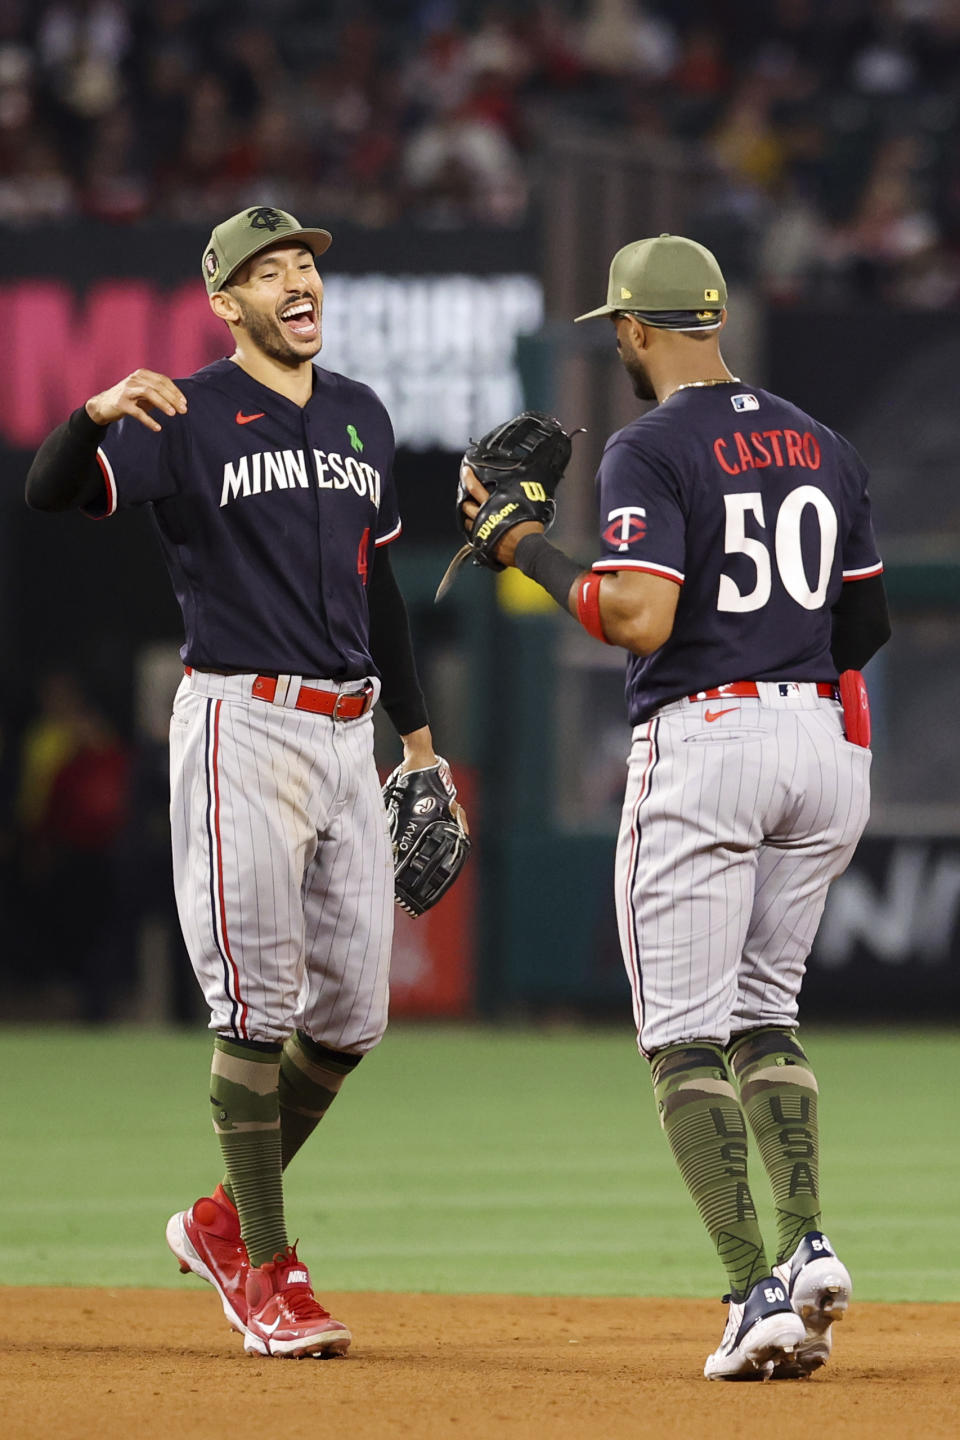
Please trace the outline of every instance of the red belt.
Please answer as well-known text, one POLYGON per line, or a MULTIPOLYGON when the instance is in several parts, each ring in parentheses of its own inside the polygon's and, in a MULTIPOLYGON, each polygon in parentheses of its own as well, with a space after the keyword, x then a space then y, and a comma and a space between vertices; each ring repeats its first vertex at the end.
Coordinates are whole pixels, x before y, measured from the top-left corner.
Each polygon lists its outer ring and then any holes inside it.
MULTIPOLYGON (((302 684, 292 708, 302 711, 330 716, 336 721, 352 720, 363 717, 372 707, 374 691, 373 685, 368 681, 362 690, 347 694, 341 694, 312 687, 302 684)), ((274 702, 278 683, 276 677, 260 675, 254 679, 251 689, 251 696, 267 703, 274 702)), ((185 667, 185 674, 191 675, 192 667, 185 667)))
MULTIPOLYGON (((759 698, 761 692, 757 682, 749 681, 733 682, 691 694, 684 698, 691 702, 713 700, 730 697, 739 698, 759 698)), ((819 697, 825 698, 838 699, 839 695, 836 685, 828 682, 816 682, 816 692, 819 697)), ((811 682, 781 682, 771 681, 763 684, 803 684, 811 682)))

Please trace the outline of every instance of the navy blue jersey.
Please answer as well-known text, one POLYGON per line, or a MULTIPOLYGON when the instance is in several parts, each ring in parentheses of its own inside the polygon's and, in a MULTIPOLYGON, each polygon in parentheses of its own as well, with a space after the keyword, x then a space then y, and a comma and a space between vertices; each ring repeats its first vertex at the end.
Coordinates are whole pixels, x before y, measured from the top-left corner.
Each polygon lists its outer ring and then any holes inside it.
POLYGON ((394 436, 386 409, 368 386, 315 366, 313 397, 303 408, 253 378, 226 358, 176 382, 188 401, 186 415, 158 416, 163 432, 154 433, 132 418, 111 425, 97 455, 107 484, 104 502, 87 512, 106 517, 122 506, 150 504, 185 625, 184 663, 200 669, 267 671, 343 680, 377 673, 370 654, 366 580, 371 549, 395 539, 401 528, 393 476, 394 436))
POLYGON ((604 554, 592 566, 598 572, 634 569, 664 576, 682 586, 671 638, 653 655, 628 659, 626 691, 630 724, 638 724, 669 700, 736 680, 834 680, 837 673, 830 654, 832 608, 844 582, 880 574, 882 567, 872 529, 865 467, 851 444, 788 402, 764 391, 733 382, 717 386, 683 389, 609 438, 597 477, 604 554))

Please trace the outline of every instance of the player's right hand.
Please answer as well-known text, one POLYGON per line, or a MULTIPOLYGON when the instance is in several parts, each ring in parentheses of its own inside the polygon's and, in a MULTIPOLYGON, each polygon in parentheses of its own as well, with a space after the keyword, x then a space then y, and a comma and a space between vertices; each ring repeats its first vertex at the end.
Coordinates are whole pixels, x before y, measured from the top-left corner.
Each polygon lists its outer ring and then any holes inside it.
POLYGON ((159 432, 162 426, 149 412, 157 409, 169 416, 186 413, 187 407, 186 399, 173 380, 162 374, 145 369, 137 369, 114 386, 88 399, 84 408, 95 424, 105 426, 130 415, 150 430, 159 432))

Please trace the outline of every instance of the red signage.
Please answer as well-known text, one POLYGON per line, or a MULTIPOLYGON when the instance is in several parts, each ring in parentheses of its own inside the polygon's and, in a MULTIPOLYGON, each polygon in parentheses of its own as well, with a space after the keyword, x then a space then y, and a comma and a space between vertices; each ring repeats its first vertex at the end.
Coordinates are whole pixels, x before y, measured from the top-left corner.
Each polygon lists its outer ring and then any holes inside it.
MULTIPOLYGON (((478 856, 475 848, 457 881, 435 907, 419 918, 412 918, 397 908, 391 967, 391 1017, 462 1017, 471 1014, 474 1006, 475 950, 475 905, 478 856)), ((475 785, 475 775, 461 764, 453 767, 460 798, 470 817, 475 785)))
POLYGON ((89 397, 141 366, 180 378, 227 353, 232 347, 227 327, 212 314, 205 295, 193 279, 169 291, 145 281, 107 281, 92 286, 81 300, 70 286, 57 280, 22 280, 0 288, 0 306, 5 317, 6 401, 0 412, 0 438, 15 448, 34 449, 49 431, 89 397))

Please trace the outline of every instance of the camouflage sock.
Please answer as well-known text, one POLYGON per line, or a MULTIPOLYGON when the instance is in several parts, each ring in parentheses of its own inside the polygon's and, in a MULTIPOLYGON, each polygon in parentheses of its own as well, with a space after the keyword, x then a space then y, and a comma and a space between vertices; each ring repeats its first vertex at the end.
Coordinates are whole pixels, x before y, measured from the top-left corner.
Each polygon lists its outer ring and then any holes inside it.
POLYGON ((287 1166, 316 1127, 336 1097, 344 1080, 360 1062, 362 1056, 329 1049, 298 1031, 285 1042, 280 1063, 279 1096, 283 1169, 287 1166))
POLYGON ((219 1140, 227 1172, 224 1187, 239 1213, 242 1236, 254 1267, 271 1260, 288 1245, 284 1218, 278 1085, 281 1046, 273 1045, 239 1044, 217 1035, 214 1044, 210 1096, 215 1130, 219 1140))
POLYGON ((742 1299, 756 1281, 770 1272, 747 1178, 747 1127, 727 1072, 722 1048, 709 1042, 688 1042, 661 1050, 651 1059, 652 1077, 661 1123, 684 1180, 729 1277, 732 1297, 742 1299))
POLYGON ((769 1028, 747 1032, 734 1038, 726 1051, 740 1090, 741 1102, 754 1135, 771 1184, 776 1211, 778 1238, 778 1262, 790 1256, 805 1233, 820 1228, 818 1102, 818 1086, 804 1051, 791 1031, 769 1028))

